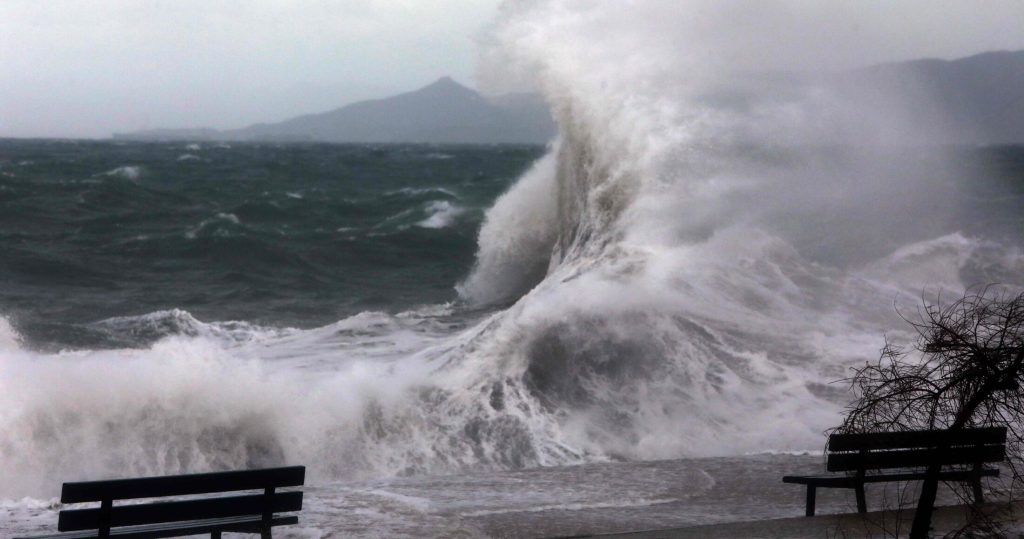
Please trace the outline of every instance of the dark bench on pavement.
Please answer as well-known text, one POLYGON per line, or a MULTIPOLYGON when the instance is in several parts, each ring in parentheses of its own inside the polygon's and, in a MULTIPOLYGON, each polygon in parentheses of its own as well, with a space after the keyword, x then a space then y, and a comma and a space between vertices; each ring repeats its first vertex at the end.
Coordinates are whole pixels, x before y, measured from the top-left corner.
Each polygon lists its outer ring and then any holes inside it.
POLYGON ((805 476, 784 476, 782 482, 807 485, 806 516, 813 516, 815 512, 815 500, 817 487, 855 489, 858 510, 861 514, 866 512, 864 484, 873 483, 919 480, 924 479, 926 468, 933 463, 941 464, 939 479, 946 482, 971 483, 976 504, 983 501, 981 478, 999 476, 999 469, 985 467, 985 463, 1003 462, 1005 455, 1006 427, 987 427, 953 431, 941 430, 846 434, 832 434, 829 438, 827 453, 827 471, 846 473, 805 476))
POLYGON ((76 539, 113 537, 145 539, 207 534, 216 539, 224 532, 259 533, 265 539, 270 539, 272 527, 298 523, 298 516, 277 514, 302 510, 302 491, 275 492, 277 488, 303 486, 306 469, 302 466, 186 475, 63 483, 61 503, 99 502, 99 507, 61 510, 59 514, 57 530, 64 533, 24 539, 76 539), (174 500, 155 500, 114 506, 114 501, 216 494, 220 495, 174 500), (247 490, 262 490, 259 494, 222 495, 247 490))

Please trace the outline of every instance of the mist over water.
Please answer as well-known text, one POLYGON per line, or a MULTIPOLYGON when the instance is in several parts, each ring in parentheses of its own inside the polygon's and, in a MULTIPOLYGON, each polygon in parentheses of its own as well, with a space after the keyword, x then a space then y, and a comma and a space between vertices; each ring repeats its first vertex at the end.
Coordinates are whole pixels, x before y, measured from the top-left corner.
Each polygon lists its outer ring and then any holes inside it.
MULTIPOLYGON (((658 2, 622 12, 610 6, 541 1, 507 8, 508 22, 497 29, 497 59, 518 63, 547 94, 562 129, 544 180, 530 175, 506 194, 484 224, 476 269, 462 290, 468 300, 485 302, 518 293, 525 283, 510 281, 493 260, 511 260, 516 267, 550 267, 546 277, 501 316, 501 332, 523 335, 511 349, 492 353, 511 357, 515 376, 556 418, 562 442, 587 454, 643 459, 817 447, 822 431, 835 423, 845 395, 832 384, 852 364, 876 357, 884 334, 899 334, 903 327, 893 308, 894 299, 911 309, 924 290, 955 292, 982 282, 1021 285, 1020 221, 1003 228, 980 226, 977 199, 968 194, 981 183, 983 155, 936 147, 948 138, 935 130, 941 119, 910 117, 898 105, 908 97, 879 84, 863 95, 827 76, 771 75, 729 62, 729 50, 707 50, 719 44, 689 19, 729 14, 734 9, 705 3, 683 10, 658 2), (548 230, 513 226, 508 207, 541 208, 547 201, 535 195, 557 190, 557 210, 543 212, 548 230), (494 230, 508 231, 500 242, 490 242, 494 230)), ((788 33, 783 48, 804 37, 809 45, 829 47, 788 21, 774 30, 788 33)))
MULTIPOLYGON (((898 114, 901 95, 864 99, 841 92, 828 80, 752 74, 756 65, 732 66, 738 46, 695 22, 676 2, 652 2, 623 9, 583 2, 528 2, 505 7, 489 57, 532 78, 549 101, 561 127, 559 139, 483 215, 474 258, 450 282, 459 295, 413 302, 393 298, 377 306, 302 326, 204 307, 203 318, 184 308, 103 317, 100 326, 147 323, 156 336, 130 344, 80 347, 57 353, 30 346, 5 319, 0 327, 0 497, 47 496, 64 480, 305 463, 314 484, 345 479, 517 468, 619 459, 637 460, 818 449, 825 429, 836 424, 846 395, 834 382, 851 366, 876 357, 886 335, 899 340, 904 329, 893 302, 912 308, 924 290, 960 291, 974 284, 1023 285, 1021 150, 936 147, 935 122, 912 122, 898 114)), ((456 187, 407 181, 390 196, 427 196, 373 224, 393 234, 442 234, 473 214, 468 202, 444 193, 456 187)), ((197 239, 247 226, 253 219, 237 212, 209 212, 191 231, 197 239)), ((111 168, 108 178, 145 183, 146 169, 111 168)), ((704 16, 725 25, 727 11, 705 5, 704 16)), ((809 28, 778 22, 816 46, 809 28)), ((396 242, 413 253, 423 242, 396 242)), ((241 204, 256 214, 278 210, 241 204)))

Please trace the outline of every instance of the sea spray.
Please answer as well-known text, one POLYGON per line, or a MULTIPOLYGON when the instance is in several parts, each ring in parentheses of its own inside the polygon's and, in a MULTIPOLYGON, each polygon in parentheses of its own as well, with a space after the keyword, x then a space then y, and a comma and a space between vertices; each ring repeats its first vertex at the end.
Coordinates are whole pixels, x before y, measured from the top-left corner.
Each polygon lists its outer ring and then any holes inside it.
MULTIPOLYGON (((399 149, 237 145, 206 157, 237 160, 211 168, 205 159, 180 166, 177 147, 162 157, 173 170, 142 154, 114 162, 141 162, 137 182, 101 181, 46 217, 84 251, 27 253, 10 270, 36 295, 63 281, 95 298, 128 289, 107 315, 82 306, 60 335, 85 336, 62 351, 37 350, 0 327, 0 497, 53 496, 62 481, 296 463, 308 465, 310 482, 530 467, 616 459, 648 459, 820 449, 822 431, 836 423, 847 396, 839 380, 851 365, 875 358, 884 336, 900 339, 893 299, 914 299, 926 285, 956 289, 988 279, 1020 284, 1021 255, 980 231, 957 233, 960 222, 945 219, 958 204, 956 185, 976 183, 944 155, 916 160, 914 152, 876 148, 875 141, 929 142, 927 135, 891 113, 899 98, 874 111, 818 80, 795 81, 730 69, 745 45, 753 57, 761 45, 692 32, 707 20, 727 25, 736 6, 696 11, 678 2, 648 2, 623 10, 618 3, 542 1, 508 5, 494 34, 508 66, 523 68, 542 89, 560 123, 560 139, 486 214, 472 271, 451 244, 472 235, 473 210, 439 228, 418 226, 436 201, 471 208, 473 191, 501 180, 469 174, 479 161, 498 161, 504 149, 479 156, 466 149, 446 149, 453 159, 425 159, 403 169, 389 167, 416 152, 399 149), (162 174, 186 169, 204 177, 203 196, 167 191, 193 176, 160 183, 162 174), (312 182, 298 185, 309 169, 286 167, 290 162, 332 164, 312 182), (432 169, 448 181, 423 185, 387 175, 395 169, 421 180, 432 169), (367 162, 382 162, 369 188, 359 173, 367 162), (283 169, 295 176, 268 180, 253 172, 283 169), (173 303, 140 310, 139 303, 157 296, 173 303), (86 267, 97 253, 121 264, 86 267), (81 211, 82 222, 66 227, 59 217, 81 211), (436 277, 454 266, 460 273, 439 285, 436 277), (449 302, 457 279, 463 302, 449 302), (146 227, 147 240, 125 223, 146 227), (108 216, 112 199, 123 215, 108 216), (153 263, 146 255, 174 253, 153 263), (440 286, 445 294, 416 294, 440 286), (373 295, 391 298, 383 309, 373 295)), ((787 41, 819 27, 766 17, 787 41)), ((63 287, 40 303, 63 315, 63 287)), ((19 216, 27 220, 50 208, 27 205, 19 216)), ((39 341, 52 334, 46 320, 33 327, 39 341)), ((18 244, 51 245, 56 234, 18 244)), ((42 180, 17 190, 45 188, 42 180)))
MULTIPOLYGON (((202 323, 183 311, 143 317, 140 327, 151 328, 155 320, 173 334, 143 348, 42 353, 15 347, 5 351, 0 366, 0 460, 6 480, 0 488, 1 498, 50 497, 65 479, 165 474, 265 466, 302 461, 309 467, 310 482, 494 468, 501 469, 579 461, 568 448, 546 445, 556 436, 553 424, 522 388, 504 386, 499 376, 481 379, 473 371, 494 373, 476 362, 466 362, 464 370, 453 365, 488 326, 454 336, 443 318, 445 310, 431 307, 420 313, 364 313, 322 328, 265 330, 245 323, 202 323)), ((123 318, 105 323, 121 327, 137 323, 123 318)))
MULTIPOLYGON (((883 335, 900 324, 891 304, 901 294, 935 284, 962 290, 977 239, 958 246, 958 263, 938 277, 928 271, 877 278, 861 273, 861 264, 901 246, 885 241, 927 242, 946 227, 939 192, 965 170, 937 151, 925 158, 890 144, 915 145, 944 140, 932 122, 913 123, 893 111, 903 96, 881 101, 839 91, 828 78, 743 73, 700 42, 688 8, 678 3, 649 3, 624 13, 612 4, 551 1, 507 5, 496 32, 500 59, 522 69, 545 94, 560 124, 561 140, 548 158, 555 160, 555 219, 548 219, 528 264, 520 258, 518 217, 544 203, 515 189, 490 213, 481 236, 477 267, 461 289, 466 299, 505 298, 516 288, 525 294, 502 315, 486 338, 501 345, 487 352, 504 367, 506 379, 526 390, 558 424, 560 441, 586 454, 646 459, 813 446, 823 430, 835 423, 847 396, 830 381, 843 377, 848 366, 875 357, 883 335), (537 286, 491 277, 544 266, 547 238, 555 236, 545 277, 537 286)), ((1018 263, 1009 256, 985 275, 1002 276, 1018 263)), ((733 9, 704 5, 715 17, 733 9)), ((794 22, 775 22, 799 32, 794 22)))
POLYGON ((7 318, 0 316, 0 351, 7 352, 12 352, 18 349, 20 342, 20 336, 12 326, 7 318))
POLYGON ((475 265, 469 277, 457 286, 460 296, 474 304, 492 304, 517 298, 543 279, 548 270, 558 233, 557 212, 558 189, 557 178, 557 160, 558 150, 554 149, 538 162, 507 192, 500 197, 488 212, 479 234, 479 248, 475 265))
MULTIPOLYGON (((164 338, 146 349, 70 352, 51 355, 9 349, 0 365, 0 430, 4 435, 0 453, 5 480, 0 497, 51 494, 62 478, 173 474, 191 471, 260 467, 292 462, 307 462, 314 477, 357 477, 387 469, 387 462, 372 463, 365 447, 348 448, 374 427, 372 408, 398 409, 409 384, 425 375, 409 360, 397 374, 389 362, 354 361, 331 365, 329 374, 303 369, 281 357, 280 350, 295 346, 296 334, 250 334, 247 338, 205 327, 196 335, 164 338)), ((304 365, 316 367, 316 340, 325 336, 311 331, 306 338, 304 365)), ((367 329, 365 322, 354 321, 347 326, 367 329)), ((345 332, 343 323, 332 334, 345 332)), ((390 341, 401 333, 393 330, 390 341)))

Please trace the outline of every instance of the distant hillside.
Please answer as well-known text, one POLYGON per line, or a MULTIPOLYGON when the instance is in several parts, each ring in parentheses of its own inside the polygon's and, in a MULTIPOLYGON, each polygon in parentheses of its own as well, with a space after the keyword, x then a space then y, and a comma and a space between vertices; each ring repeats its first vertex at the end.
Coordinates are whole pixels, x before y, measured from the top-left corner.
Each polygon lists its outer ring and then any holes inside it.
MULTIPOLYGON (((242 129, 225 131, 206 129, 163 129, 113 135, 120 139, 149 140, 251 140, 402 143, 547 143, 557 131, 545 102, 534 94, 517 94, 487 98, 447 77, 421 89, 383 99, 358 102, 329 112, 302 116, 278 123, 253 125, 242 129)), ((800 84, 812 80, 823 83, 858 106, 893 114, 894 124, 913 125, 937 136, 928 142, 964 144, 1024 144, 1024 51, 985 53, 953 61, 923 60, 885 64, 856 70, 810 76, 769 75, 773 83, 800 84)))
POLYGON ((510 95, 489 99, 445 76, 432 84, 418 90, 383 99, 358 102, 329 112, 301 116, 278 123, 253 125, 239 130, 218 131, 207 129, 163 129, 113 135, 118 139, 149 140, 260 140, 295 141, 407 143, 510 143, 545 144, 555 135, 556 128, 547 107, 539 97, 532 95, 510 95))
POLYGON ((928 118, 940 123, 939 127, 946 129, 947 142, 979 144, 1024 143, 1024 50, 1012 52, 989 52, 951 61, 931 59, 881 65, 853 72, 847 76, 872 81, 882 87, 894 87, 905 95, 921 97, 917 100, 909 100, 901 104, 910 118, 928 118))

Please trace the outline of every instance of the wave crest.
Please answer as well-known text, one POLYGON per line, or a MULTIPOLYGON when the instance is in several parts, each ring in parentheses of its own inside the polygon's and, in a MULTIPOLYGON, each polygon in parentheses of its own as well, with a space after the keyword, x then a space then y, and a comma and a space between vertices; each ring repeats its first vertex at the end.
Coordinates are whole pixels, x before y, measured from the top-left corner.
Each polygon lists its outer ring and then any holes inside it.
POLYGON ((554 149, 532 166, 510 190, 501 196, 487 213, 478 238, 479 249, 474 267, 469 277, 457 286, 460 297, 474 304, 493 304, 517 298, 541 281, 547 273, 559 233, 558 210, 557 157, 559 153, 557 143, 554 149))

